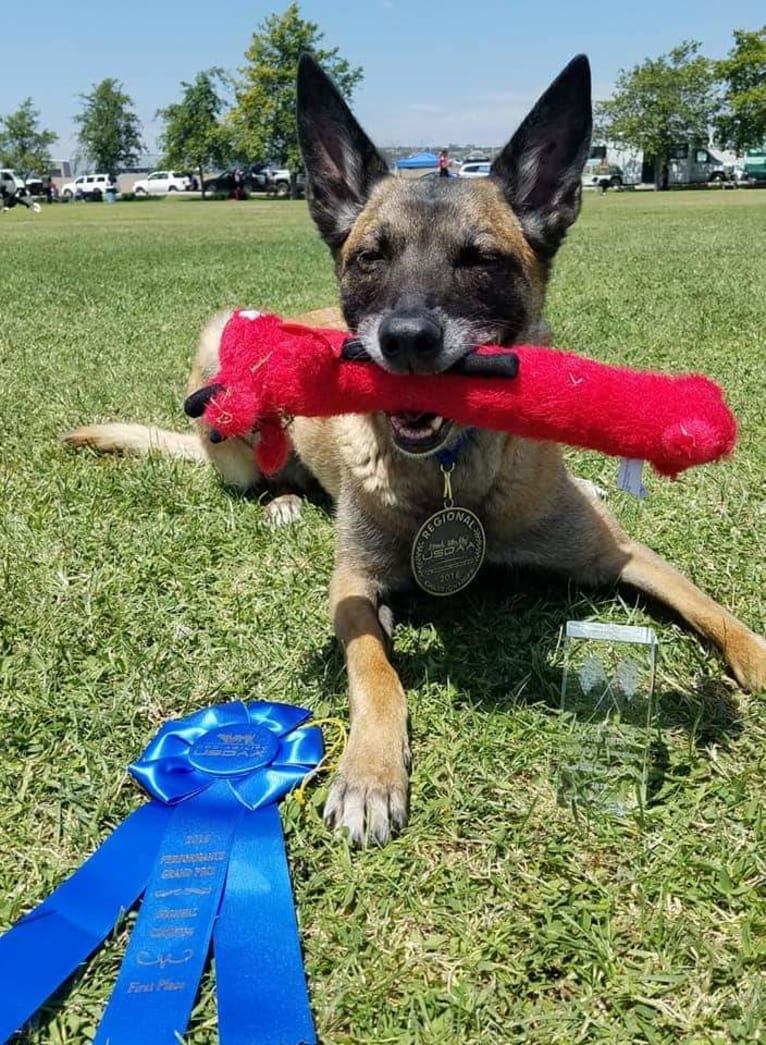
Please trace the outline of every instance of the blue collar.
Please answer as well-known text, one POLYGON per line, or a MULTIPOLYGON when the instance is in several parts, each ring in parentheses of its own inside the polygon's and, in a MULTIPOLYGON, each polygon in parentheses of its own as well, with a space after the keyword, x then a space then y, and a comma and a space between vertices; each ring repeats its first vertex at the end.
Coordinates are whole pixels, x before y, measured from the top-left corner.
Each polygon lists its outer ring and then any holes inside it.
POLYGON ((472 431, 470 428, 465 430, 457 440, 450 446, 445 447, 437 452, 436 457, 439 463, 442 468, 451 470, 455 465, 460 455, 465 448, 470 438, 472 431))

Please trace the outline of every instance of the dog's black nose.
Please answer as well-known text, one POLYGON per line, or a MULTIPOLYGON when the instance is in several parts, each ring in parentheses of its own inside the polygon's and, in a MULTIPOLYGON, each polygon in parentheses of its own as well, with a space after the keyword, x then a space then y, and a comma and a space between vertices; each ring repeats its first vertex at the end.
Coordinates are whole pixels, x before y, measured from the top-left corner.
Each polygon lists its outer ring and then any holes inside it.
POLYGON ((378 335, 381 351, 385 359, 397 370, 427 371, 433 368, 433 362, 443 346, 443 333, 441 325, 428 311, 420 310, 402 310, 391 312, 381 322, 378 335))

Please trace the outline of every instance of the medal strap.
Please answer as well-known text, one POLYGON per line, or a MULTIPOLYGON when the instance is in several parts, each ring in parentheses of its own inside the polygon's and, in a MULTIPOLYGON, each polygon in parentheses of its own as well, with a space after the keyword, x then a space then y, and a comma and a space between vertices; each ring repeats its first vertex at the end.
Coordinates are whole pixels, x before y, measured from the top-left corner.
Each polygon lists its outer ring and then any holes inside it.
POLYGON ((472 429, 466 429, 452 446, 442 448, 436 455, 444 479, 443 498, 445 508, 450 508, 454 506, 454 501, 451 481, 451 477, 459 457, 470 439, 472 429))

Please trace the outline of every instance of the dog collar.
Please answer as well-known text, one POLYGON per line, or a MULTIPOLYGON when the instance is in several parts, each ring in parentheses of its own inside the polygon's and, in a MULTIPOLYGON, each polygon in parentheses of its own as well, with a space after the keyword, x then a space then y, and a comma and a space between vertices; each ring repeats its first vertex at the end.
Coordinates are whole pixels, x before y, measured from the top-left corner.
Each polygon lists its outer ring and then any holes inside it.
POLYGON ((473 430, 474 429, 470 428, 464 431, 452 445, 443 448, 435 455, 440 466, 444 470, 452 471, 460 455, 467 445, 473 430))

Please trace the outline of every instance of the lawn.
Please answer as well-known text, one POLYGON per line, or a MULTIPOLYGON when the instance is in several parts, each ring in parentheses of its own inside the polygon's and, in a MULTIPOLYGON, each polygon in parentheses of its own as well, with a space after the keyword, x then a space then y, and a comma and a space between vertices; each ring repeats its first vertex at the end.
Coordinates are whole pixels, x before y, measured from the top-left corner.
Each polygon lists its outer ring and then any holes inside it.
MULTIPOLYGON (((283 808, 311 996, 320 1037, 324 1043, 717 1043, 762 1041, 766 1024, 766 708, 763 697, 740 694, 716 655, 665 614, 657 618, 630 592, 582 593, 554 581, 507 582, 484 594, 472 589, 448 602, 413 602, 402 607, 394 654, 410 697, 414 765, 411 824, 387 849, 357 853, 324 829, 320 814, 327 782, 313 789, 305 808, 288 799, 283 808), (642 821, 579 823, 555 801, 553 765, 565 729, 556 711, 563 623, 569 618, 647 624, 658 628, 664 779, 642 821)), ((300 523, 284 531, 267 528, 258 502, 231 494, 198 464, 67 453, 57 435, 83 421, 126 419, 184 427, 180 405, 197 330, 216 308, 244 303, 292 313, 332 301, 332 266, 300 202, 207 203, 182 201, 46 207, 36 218, 18 208, 0 219, 3 271, 0 334, 0 727, 0 927, 5 927, 49 893, 141 799, 124 771, 164 721, 230 698, 294 701, 325 715, 346 716, 344 670, 324 609, 333 543, 331 519, 320 506, 308 506, 300 523)), ((632 532, 667 556, 762 634, 766 625, 766 349, 764 345, 766 192, 590 195, 556 266, 547 310, 559 345, 628 364, 705 371, 724 384, 742 425, 736 457, 672 483, 649 476, 651 498, 642 504, 615 490, 616 462, 572 451, 572 466, 609 489, 612 508, 632 532)), ((95 1029, 124 947, 125 926, 21 1038, 30 1043, 85 1043, 95 1029)), ((212 986, 207 980, 187 1040, 200 1045, 216 1041, 212 986)))

